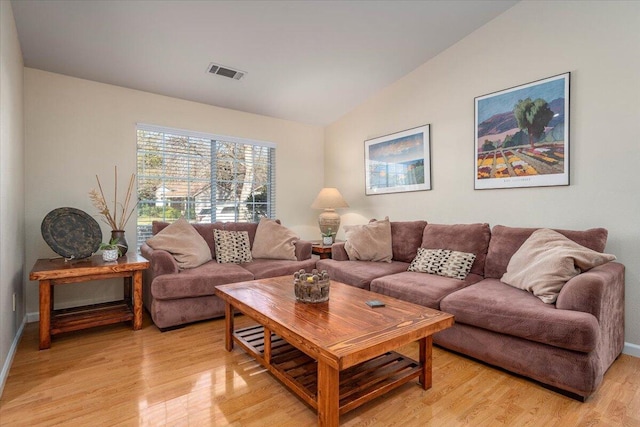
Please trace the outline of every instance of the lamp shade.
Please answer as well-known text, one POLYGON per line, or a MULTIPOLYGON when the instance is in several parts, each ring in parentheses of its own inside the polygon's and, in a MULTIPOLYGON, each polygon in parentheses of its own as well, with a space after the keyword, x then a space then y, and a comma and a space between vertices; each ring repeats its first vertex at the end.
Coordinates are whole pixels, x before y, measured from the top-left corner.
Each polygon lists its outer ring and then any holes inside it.
POLYGON ((323 188, 318 195, 312 204, 310 208, 317 209, 328 209, 345 208, 349 206, 340 193, 337 188, 323 188))

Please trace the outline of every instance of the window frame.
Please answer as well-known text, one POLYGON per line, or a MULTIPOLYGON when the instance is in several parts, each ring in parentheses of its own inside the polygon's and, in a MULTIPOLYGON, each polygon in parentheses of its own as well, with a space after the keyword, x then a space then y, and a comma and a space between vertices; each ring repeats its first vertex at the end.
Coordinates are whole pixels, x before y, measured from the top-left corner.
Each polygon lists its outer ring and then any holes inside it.
MULTIPOLYGON (((196 182, 203 182, 191 176, 183 177, 178 181, 187 186, 187 197, 185 210, 189 215, 193 209, 193 218, 187 218, 191 223, 212 223, 220 220, 229 219, 229 217, 217 218, 217 209, 221 207, 221 213, 229 208, 230 203, 234 203, 234 222, 253 222, 256 218, 254 210, 252 219, 239 219, 239 208, 243 202, 237 199, 233 202, 218 201, 216 194, 218 190, 217 167, 222 161, 213 161, 216 154, 223 147, 228 147, 230 143, 237 149, 242 149, 251 146, 267 149, 266 156, 267 173, 266 180, 266 217, 275 218, 276 200, 275 196, 276 186, 275 174, 276 162, 276 144, 272 142, 239 137, 215 134, 141 123, 136 123, 136 170, 139 177, 136 188, 136 192, 139 202, 136 220, 136 238, 138 249, 151 234, 151 224, 141 224, 141 209, 153 203, 157 206, 162 202, 162 220, 169 221, 173 219, 167 219, 167 209, 170 205, 165 198, 146 199, 142 200, 140 196, 141 187, 140 183, 141 179, 140 160, 141 153, 148 153, 145 149, 140 146, 140 131, 158 133, 162 134, 163 144, 167 135, 204 140, 209 140, 210 183, 209 188, 209 199, 210 207, 206 207, 200 210, 209 209, 209 215, 201 216, 198 210, 198 204, 192 192, 191 185, 196 182), (208 217, 208 222, 200 219, 208 217)), ((161 186, 163 187, 174 178, 164 173, 150 176, 161 178, 161 186)), ((227 182, 232 187, 245 182, 234 178, 227 182)), ((233 162, 240 164, 235 156, 231 156, 233 162)), ((163 165, 166 160, 165 153, 163 150, 163 165)), ((142 177, 147 179, 147 174, 142 177)), ((185 161, 188 165, 190 160, 185 161)))

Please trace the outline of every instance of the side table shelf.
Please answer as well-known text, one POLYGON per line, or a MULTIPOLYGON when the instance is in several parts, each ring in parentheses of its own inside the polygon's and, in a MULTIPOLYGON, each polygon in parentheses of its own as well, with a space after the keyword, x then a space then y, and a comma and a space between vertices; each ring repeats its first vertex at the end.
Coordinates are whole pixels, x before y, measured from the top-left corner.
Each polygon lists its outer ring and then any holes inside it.
POLYGON ((91 327, 105 325, 133 320, 134 316, 132 307, 123 300, 117 301, 58 310, 53 310, 51 315, 50 328, 52 335, 79 330, 91 327))

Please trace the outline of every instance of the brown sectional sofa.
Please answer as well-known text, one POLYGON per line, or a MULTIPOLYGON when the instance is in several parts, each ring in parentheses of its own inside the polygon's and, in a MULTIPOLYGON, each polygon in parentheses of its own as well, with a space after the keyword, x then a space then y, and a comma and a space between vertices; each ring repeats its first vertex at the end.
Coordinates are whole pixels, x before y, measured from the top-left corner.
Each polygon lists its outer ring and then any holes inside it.
MULTIPOLYGON (((414 221, 391 223, 393 258, 392 263, 361 261, 349 261, 343 242, 332 246, 332 259, 317 261, 317 268, 327 270, 333 279, 376 292, 441 310, 453 314, 456 322, 454 326, 434 335, 434 342, 441 346, 533 379, 583 400, 596 390, 606 371, 622 350, 624 339, 624 266, 616 262, 610 262, 582 273, 567 282, 555 304, 546 304, 531 293, 512 287, 500 281, 512 256, 536 229, 495 226, 491 231, 488 224, 443 225, 414 221), (419 246, 429 249, 447 249, 477 254, 470 273, 464 280, 406 271, 419 246)), ((603 252, 606 244, 607 230, 600 228, 583 231, 556 230, 570 239, 595 251, 603 252)))
MULTIPOLYGON (((173 256, 165 250, 155 250, 146 244, 141 245, 141 254, 150 261, 150 268, 144 273, 143 288, 143 301, 154 322, 161 330, 201 320, 224 316, 224 302, 215 295, 215 287, 219 285, 249 280, 293 274, 300 269, 311 270, 315 267, 315 260, 311 258, 312 242, 300 240, 295 243, 295 253, 297 260, 255 259, 251 262, 240 264, 219 264, 215 257, 214 229, 238 231, 247 231, 252 248, 258 223, 227 223, 217 222, 212 224, 192 224, 207 243, 211 251, 212 260, 196 268, 180 270, 173 256)), ((152 231, 154 235, 170 224, 166 222, 153 222, 152 231)))

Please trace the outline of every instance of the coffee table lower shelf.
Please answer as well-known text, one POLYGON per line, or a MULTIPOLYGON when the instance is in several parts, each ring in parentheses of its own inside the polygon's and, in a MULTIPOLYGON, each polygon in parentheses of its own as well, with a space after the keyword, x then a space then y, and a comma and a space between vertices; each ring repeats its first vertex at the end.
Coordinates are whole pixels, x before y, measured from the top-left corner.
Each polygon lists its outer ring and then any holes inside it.
MULTIPOLYGON (((317 395, 317 361, 272 332, 270 339, 271 343, 270 358, 265 357, 265 336, 263 326, 257 325, 234 331, 233 339, 245 350, 314 409, 318 410, 317 395)), ((384 354, 340 372, 339 399, 339 413, 342 415, 375 398, 420 376, 422 369, 421 364, 405 356, 395 352, 388 352, 384 354)))

